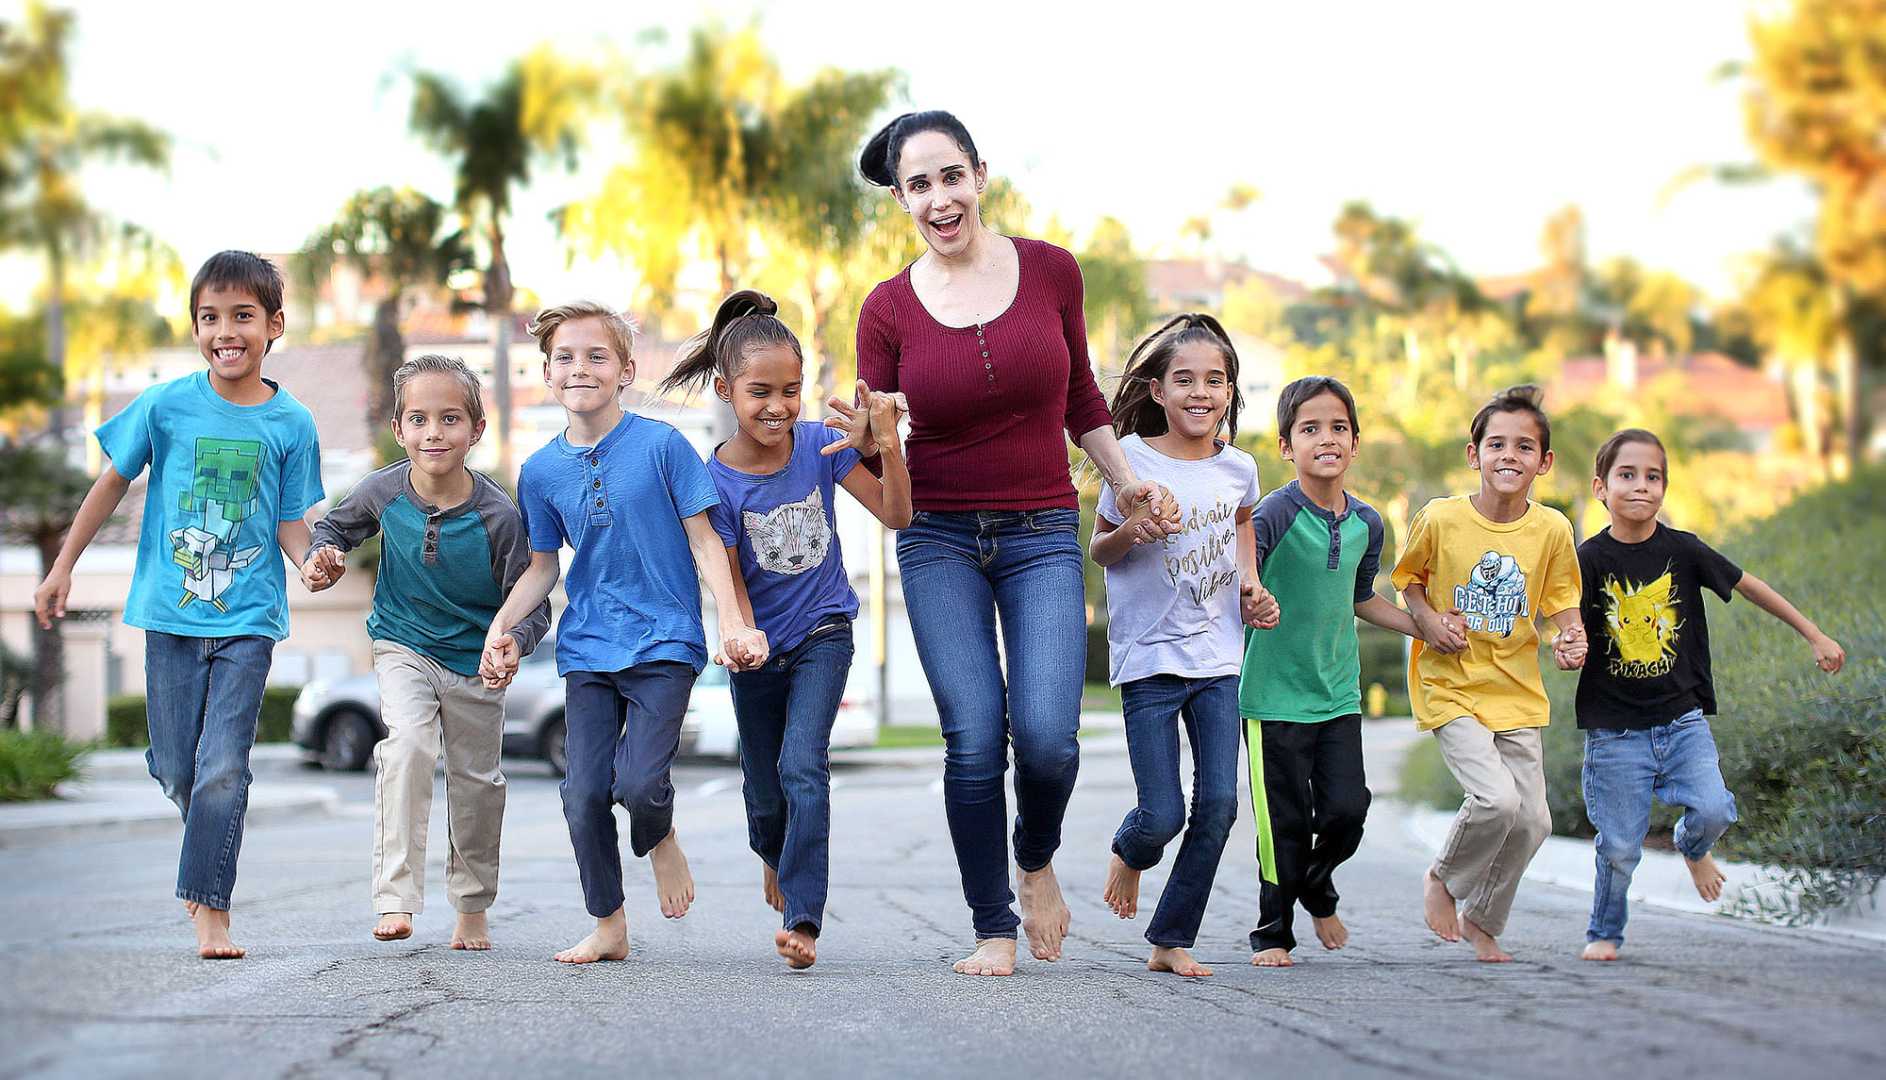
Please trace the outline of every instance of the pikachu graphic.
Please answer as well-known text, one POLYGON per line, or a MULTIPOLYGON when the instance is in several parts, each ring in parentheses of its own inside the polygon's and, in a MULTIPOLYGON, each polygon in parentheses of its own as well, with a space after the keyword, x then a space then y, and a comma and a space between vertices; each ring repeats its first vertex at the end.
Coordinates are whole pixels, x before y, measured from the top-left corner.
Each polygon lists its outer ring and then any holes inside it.
POLYGON ((1606 607, 1606 628, 1615 654, 1610 663, 1610 674, 1630 678, 1648 678, 1667 674, 1674 666, 1676 634, 1681 625, 1671 572, 1667 569, 1660 577, 1641 585, 1607 576, 1603 589, 1606 607))

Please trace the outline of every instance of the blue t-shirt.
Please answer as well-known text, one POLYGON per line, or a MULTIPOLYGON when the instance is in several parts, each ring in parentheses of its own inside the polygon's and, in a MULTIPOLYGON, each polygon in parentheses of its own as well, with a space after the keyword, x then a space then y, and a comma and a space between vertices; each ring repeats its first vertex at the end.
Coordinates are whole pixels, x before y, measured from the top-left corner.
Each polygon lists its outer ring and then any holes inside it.
POLYGON ((708 514, 725 546, 735 548, 755 620, 775 654, 798 645, 820 621, 835 614, 854 619, 860 603, 848 580, 835 527, 835 488, 860 461, 856 450, 846 449, 825 457, 820 449, 845 437, 817 422, 801 421, 794 426, 792 452, 787 464, 774 474, 754 475, 732 469, 710 454, 708 469, 721 500, 708 514))
POLYGON ((524 462, 519 481, 519 502, 533 551, 558 551, 566 542, 575 552, 564 586, 570 602, 559 622, 556 651, 560 675, 575 671, 613 672, 661 660, 691 663, 697 672, 707 663, 697 575, 682 521, 714 506, 718 497, 704 464, 678 430, 666 423, 629 413, 594 447, 576 446, 562 433, 524 462))
POLYGON ((318 440, 312 416, 287 390, 267 379, 275 394, 266 402, 250 406, 234 405, 215 392, 205 371, 148 388, 95 432, 115 471, 129 481, 150 467, 135 573, 123 620, 131 626, 182 636, 213 638, 258 635, 280 641, 289 633, 284 564, 277 537, 278 524, 300 519, 325 496, 320 477, 318 440))

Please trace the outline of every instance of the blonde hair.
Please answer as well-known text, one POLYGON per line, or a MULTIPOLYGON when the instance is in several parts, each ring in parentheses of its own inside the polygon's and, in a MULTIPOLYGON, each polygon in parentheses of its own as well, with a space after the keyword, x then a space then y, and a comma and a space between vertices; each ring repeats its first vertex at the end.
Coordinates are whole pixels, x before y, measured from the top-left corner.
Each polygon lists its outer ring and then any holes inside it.
POLYGON ((546 359, 550 356, 552 340, 558 328, 569 321, 592 318, 601 320, 620 361, 626 365, 632 360, 632 339, 638 328, 629 318, 606 305, 595 301, 581 300, 543 309, 539 312, 527 329, 536 338, 546 359))
POLYGON ((405 361, 396 370, 393 376, 394 396, 394 419, 396 423, 404 412, 406 386, 417 376, 427 373, 447 374, 457 380, 465 396, 468 417, 474 425, 484 422, 481 381, 461 358, 437 354, 425 354, 405 361))

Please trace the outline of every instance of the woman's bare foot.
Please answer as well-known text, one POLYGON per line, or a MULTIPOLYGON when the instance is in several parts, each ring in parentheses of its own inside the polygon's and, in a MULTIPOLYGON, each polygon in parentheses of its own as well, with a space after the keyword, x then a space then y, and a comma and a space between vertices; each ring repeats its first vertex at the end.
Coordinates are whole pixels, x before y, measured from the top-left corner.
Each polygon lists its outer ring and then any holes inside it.
POLYGON ((1617 942, 1606 940, 1598 940, 1588 943, 1581 954, 1581 959, 1589 961, 1616 961, 1619 957, 1619 947, 1617 942))
POLYGON ((394 941, 409 938, 413 930, 411 913, 403 912, 382 913, 372 932, 373 937, 381 941, 394 941))
POLYGON ((1289 951, 1281 948, 1269 948, 1254 952, 1251 962, 1253 966, 1266 967, 1286 967, 1293 966, 1294 962, 1289 951))
POLYGON ((1212 969, 1195 960, 1185 948, 1179 947, 1171 948, 1155 947, 1147 963, 1148 970, 1156 972, 1167 972, 1186 977, 1206 977, 1214 975, 1212 969))
POLYGON ((458 912, 450 947, 457 950, 485 951, 491 948, 486 912, 458 912))
POLYGON ((1460 941, 1461 934, 1456 901, 1431 869, 1425 873, 1423 892, 1425 924, 1445 941, 1460 941))
POLYGON ((583 964, 601 961, 618 961, 626 959, 630 947, 625 910, 619 907, 613 914, 597 920, 596 929, 579 943, 554 955, 556 961, 571 964, 583 964))
POLYGON ((1033 872, 1019 870, 1019 898, 1023 916, 1022 929, 1030 941, 1032 956, 1038 960, 1055 961, 1061 957, 1063 940, 1069 928, 1070 916, 1051 863, 1033 872))
POLYGON ((1726 878, 1713 858, 1712 854, 1706 853, 1700 860, 1692 860, 1685 858, 1685 864, 1689 870, 1696 888, 1702 899, 1712 903, 1720 899, 1726 878))
POLYGON ((778 871, 772 867, 763 865, 763 897, 766 903, 777 912, 784 913, 784 899, 779 887, 778 871))
POLYGON ((1500 948, 1495 938, 1482 929, 1470 919, 1460 918, 1461 935, 1475 948, 1476 960, 1481 962, 1498 963, 1512 962, 1513 957, 1500 948))
POLYGON ((1314 933, 1325 949, 1334 950, 1343 948, 1348 940, 1348 931, 1338 916, 1333 913, 1327 918, 1312 917, 1314 933))
POLYGON ((816 939, 801 929, 778 930, 774 938, 776 950, 789 966, 795 970, 809 968, 816 962, 816 939))
POLYGON ((1109 908, 1121 919, 1135 919, 1137 912, 1137 901, 1141 872, 1128 866, 1116 852, 1111 858, 1103 899, 1109 908))
POLYGON ((955 972, 967 975, 994 976, 1011 976, 1015 970, 1016 942, 1011 938, 978 939, 975 951, 969 956, 952 965, 955 972))
POLYGON ((679 845, 677 832, 672 831, 649 852, 649 859, 655 876, 661 913, 671 919, 681 918, 687 913, 695 895, 694 884, 687 860, 679 845))
POLYGON ((246 950, 234 944, 229 936, 230 917, 228 911, 214 909, 199 903, 192 914, 192 919, 198 941, 200 957, 206 959, 238 959, 246 956, 246 950))

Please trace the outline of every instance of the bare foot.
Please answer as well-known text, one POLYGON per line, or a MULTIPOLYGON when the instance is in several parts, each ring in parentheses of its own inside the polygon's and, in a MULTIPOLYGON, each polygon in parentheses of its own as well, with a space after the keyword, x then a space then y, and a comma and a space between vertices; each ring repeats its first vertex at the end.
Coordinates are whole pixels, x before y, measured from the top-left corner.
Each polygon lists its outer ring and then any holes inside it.
POLYGON ((811 967, 816 961, 816 939, 801 929, 776 931, 774 939, 776 949, 780 956, 785 959, 789 967, 797 970, 811 967))
POLYGON ((1112 856, 1103 897, 1104 902, 1121 919, 1135 919, 1137 912, 1137 901, 1141 872, 1128 866, 1117 853, 1112 856))
POLYGON ((410 937, 413 930, 411 913, 401 912, 382 913, 371 934, 378 940, 383 941, 403 940, 410 937))
POLYGON ((1312 917, 1314 932, 1320 943, 1328 950, 1342 949, 1346 945, 1349 936, 1346 927, 1337 915, 1333 914, 1325 918, 1312 917))
POLYGON ((1589 961, 1616 961, 1619 957, 1619 948, 1617 942, 1606 940, 1599 940, 1588 943, 1581 954, 1581 959, 1589 961))
POLYGON ((1477 961, 1492 963, 1504 963, 1513 961, 1512 956, 1500 948, 1495 938, 1482 929, 1470 919, 1462 918, 1460 924, 1462 935, 1474 946, 1477 961))
POLYGON ((975 951, 969 956, 952 965, 955 972, 967 975, 994 976, 1011 976, 1015 970, 1016 942, 1011 938, 978 939, 975 951))
POLYGON ((1051 863, 1033 872, 1019 871, 1019 897, 1023 915, 1022 929, 1029 939, 1033 958, 1046 961, 1056 961, 1061 957, 1063 940, 1069 928, 1071 915, 1064 900, 1051 863))
POLYGON ((449 947, 458 950, 484 951, 491 949, 486 912, 459 912, 449 947))
POLYGON ((196 902, 187 900, 182 902, 187 914, 190 918, 194 919, 199 906, 196 902))
POLYGON ((763 897, 766 903, 777 912, 784 913, 784 901, 782 892, 780 891, 777 870, 772 867, 763 865, 763 897))
POLYGON ((615 913, 597 920, 596 929, 579 943, 554 955, 554 959, 562 963, 583 964, 601 961, 618 961, 626 959, 630 947, 625 911, 619 907, 615 913))
POLYGON ((1267 967, 1286 967, 1293 966, 1294 962, 1289 951, 1281 948, 1269 948, 1255 952, 1251 960, 1252 966, 1267 967))
POLYGON ((199 903, 191 915, 198 941, 200 957, 206 959, 238 959, 246 956, 246 951, 232 942, 229 936, 230 917, 228 911, 214 909, 199 903))
POLYGON ((1175 948, 1155 947, 1147 963, 1148 971, 1167 972, 1186 977, 1206 977, 1214 975, 1212 969, 1196 961, 1185 948, 1175 948))
POLYGON ((1726 878, 1711 854, 1706 853, 1701 859, 1692 861, 1686 858, 1685 863, 1701 898, 1712 903, 1720 899, 1726 878))
POLYGON ((694 884, 687 860, 679 845, 677 833, 672 831, 649 852, 649 859, 655 876, 661 913, 671 919, 681 918, 687 913, 695 895, 694 884))
POLYGON ((1425 921, 1428 927, 1443 939, 1451 942, 1460 940, 1461 934, 1455 899, 1431 869, 1425 874, 1423 892, 1425 921))

